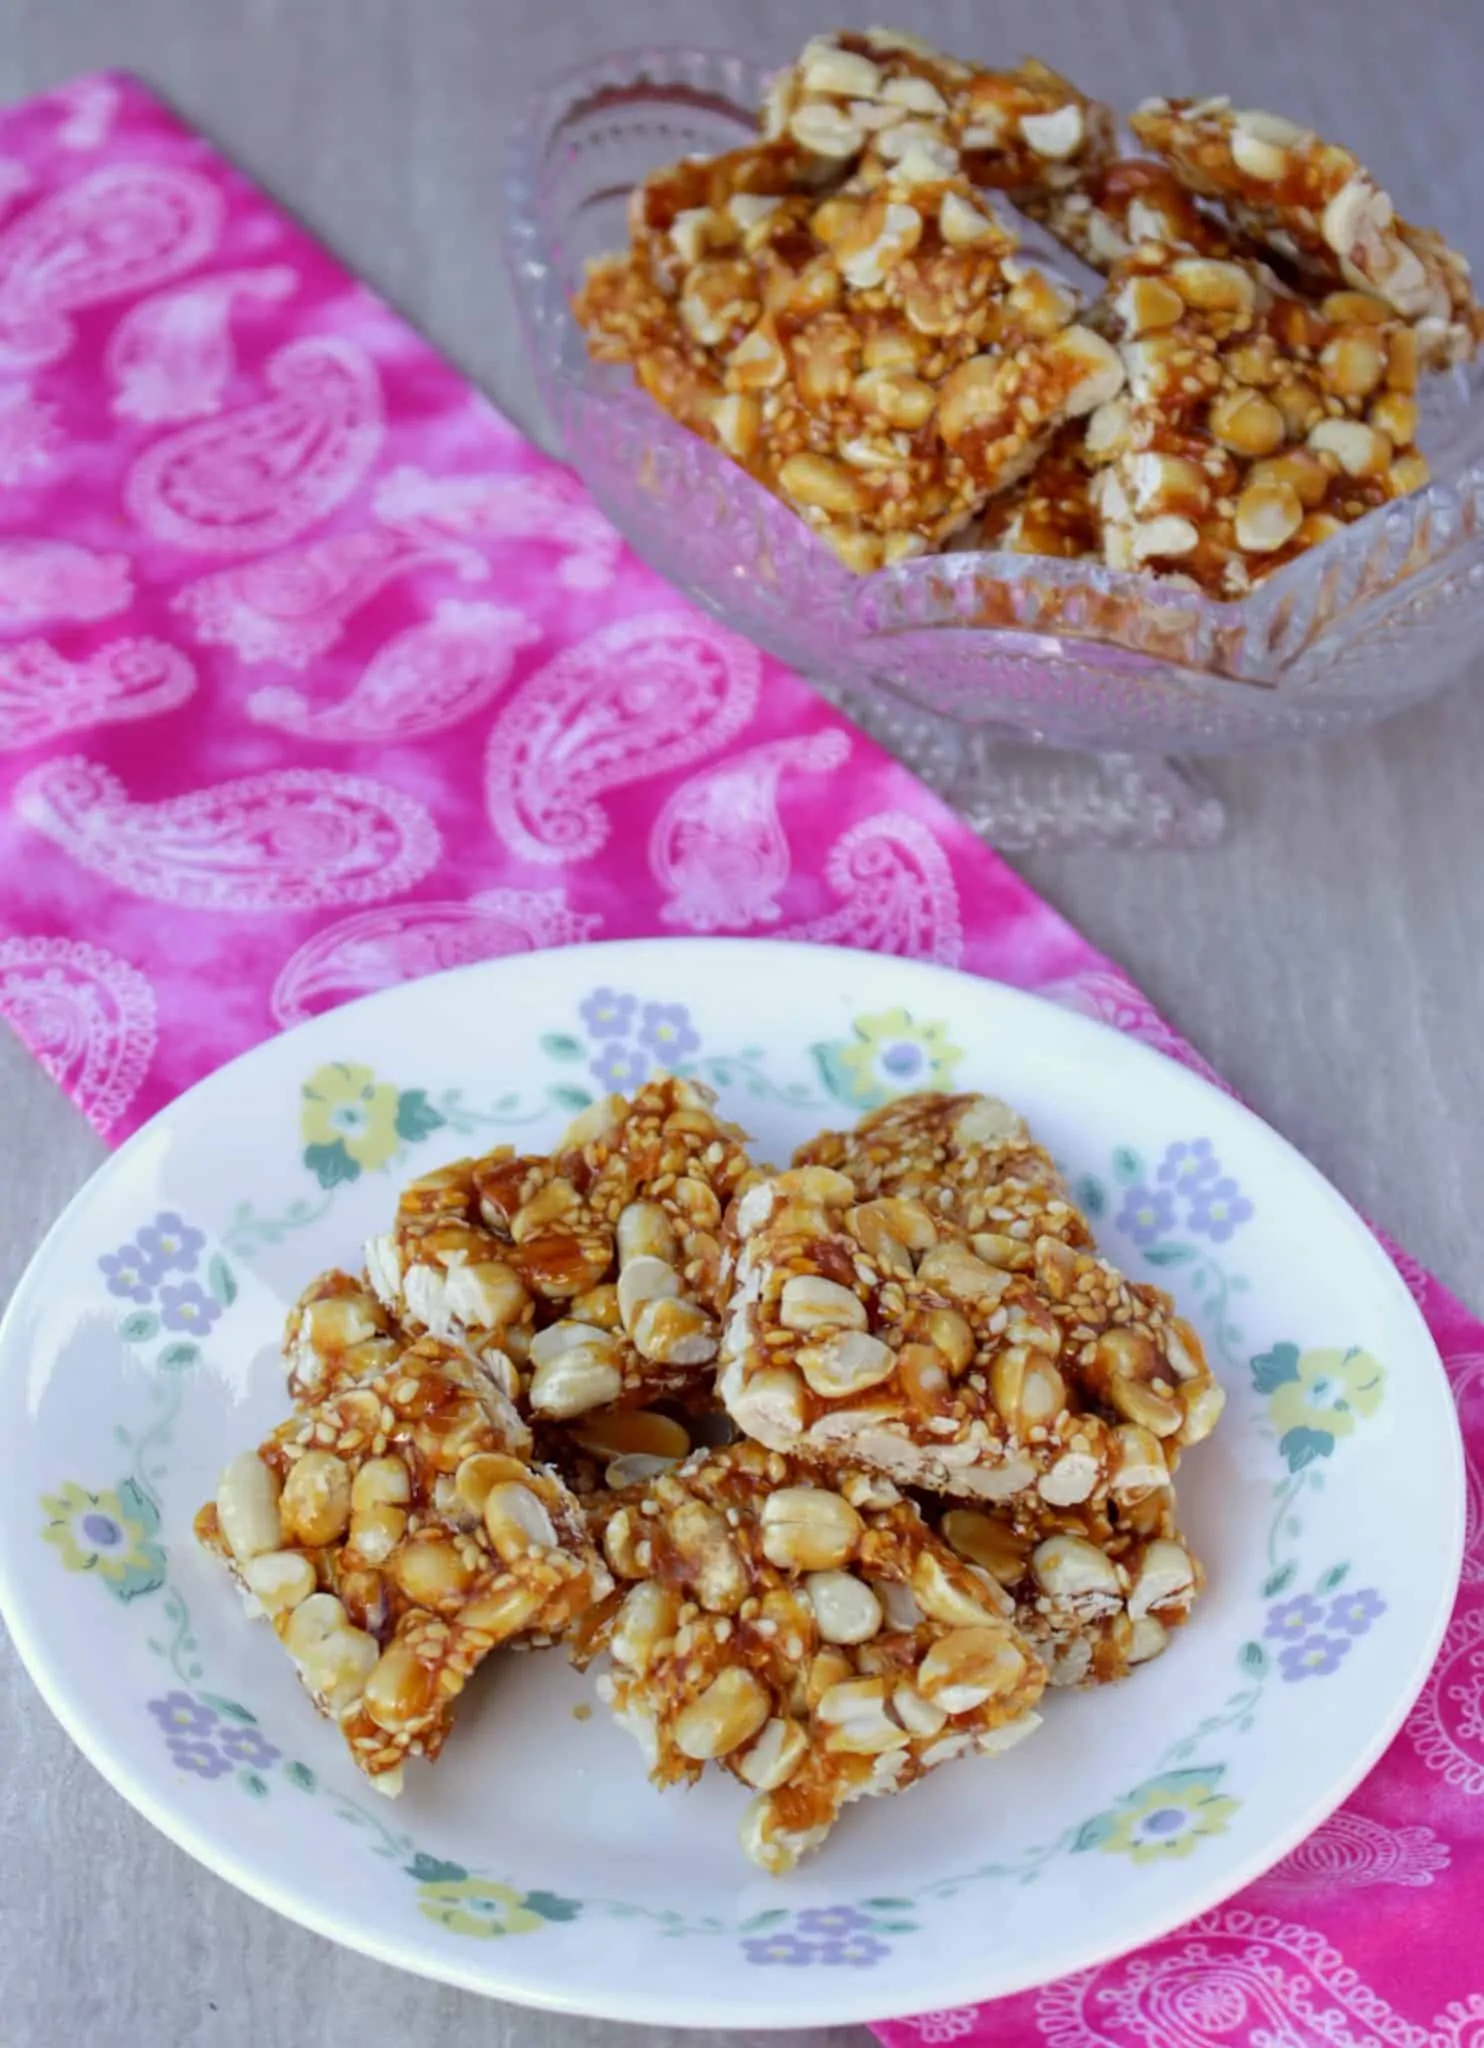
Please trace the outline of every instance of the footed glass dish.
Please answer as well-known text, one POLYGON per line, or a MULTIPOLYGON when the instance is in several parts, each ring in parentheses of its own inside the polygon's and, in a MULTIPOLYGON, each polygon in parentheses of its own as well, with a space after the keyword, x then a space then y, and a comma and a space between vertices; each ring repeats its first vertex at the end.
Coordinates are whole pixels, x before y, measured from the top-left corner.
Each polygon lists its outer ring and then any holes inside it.
POLYGON ((1253 751, 1351 730, 1401 710, 1452 680, 1484 634, 1484 383, 1460 371, 1424 384, 1422 441, 1436 479, 1424 491, 1377 510, 1275 573, 1240 602, 1224 602, 1094 562, 975 551, 923 557, 862 577, 849 572, 798 517, 717 450, 676 424, 633 383, 627 368, 592 362, 568 304, 588 258, 626 245, 626 196, 646 173, 685 154, 734 148, 752 130, 765 74, 739 57, 675 49, 619 53, 565 78, 532 107, 511 145, 507 186, 509 259, 539 387, 566 457, 633 548, 702 607, 796 668, 1000 846, 1079 842, 1185 846, 1211 841, 1223 830, 1221 805, 1180 757, 1253 751))

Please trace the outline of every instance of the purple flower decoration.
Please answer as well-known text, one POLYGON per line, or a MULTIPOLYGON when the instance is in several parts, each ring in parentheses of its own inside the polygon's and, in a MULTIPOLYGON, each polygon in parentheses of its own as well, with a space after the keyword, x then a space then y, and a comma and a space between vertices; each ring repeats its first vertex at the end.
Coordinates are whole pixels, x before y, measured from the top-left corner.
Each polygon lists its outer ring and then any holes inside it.
POLYGON ((218 1718, 214 1710, 197 1701, 187 1692, 175 1690, 158 1699, 147 1702, 147 1709, 156 1719, 168 1738, 192 1735, 201 1736, 212 1728, 218 1718))
POLYGON ((1182 1194, 1190 1195, 1204 1183, 1217 1177, 1220 1172, 1220 1165, 1209 1139, 1202 1138, 1187 1142, 1176 1142, 1169 1146, 1157 1170, 1156 1179, 1182 1194))
POLYGON ((259 1769, 265 1769, 279 1758, 281 1752, 267 1741, 260 1731, 254 1727, 225 1725, 216 1732, 216 1740, 223 1755, 233 1763, 259 1769))
POLYGON ((579 1014, 590 1036, 596 1039, 621 1038, 629 1032, 636 1005, 636 998, 605 987, 595 990, 579 1007, 579 1014))
POLYGON ((1139 1184, 1128 1189, 1116 1220, 1117 1227, 1126 1232, 1137 1245, 1147 1245, 1172 1228, 1175 1220, 1173 1195, 1167 1190, 1139 1184))
POLYGON ((699 1049, 701 1041, 699 1033, 691 1026, 688 1009, 684 1005, 647 1003, 643 1007, 639 1043, 648 1048, 662 1064, 671 1065, 699 1049))
POLYGON ((836 1940, 872 1928, 873 1923, 869 1916, 849 1906, 800 1910, 796 1917, 796 1929, 799 1934, 820 1939, 836 1940))
POLYGON ((1270 1609, 1263 1635, 1270 1639, 1300 1640, 1323 1621, 1323 1611, 1318 1602, 1306 1594, 1274 1604, 1270 1609))
POLYGON ((1387 1611, 1385 1602, 1373 1589, 1363 1589, 1336 1596, 1330 1606, 1326 1622, 1330 1628, 1344 1631, 1349 1637, 1358 1637, 1367 1633, 1374 1622, 1387 1611))
POLYGON ((816 1945, 800 1939, 796 1934, 784 1931, 776 1933, 744 1939, 741 1945, 747 1961, 759 1965, 808 1966, 816 1957, 816 1945))
POLYGON ((1348 1637, 1317 1635, 1283 1649, 1279 1659, 1282 1676, 1286 1682, 1295 1682, 1305 1678, 1325 1676, 1336 1670, 1353 1645, 1348 1637))
POLYGON ((161 1319, 165 1329, 200 1334, 208 1331, 221 1314, 219 1303, 196 1282, 188 1281, 176 1286, 165 1286, 160 1289, 161 1319))
POLYGON ((589 1072, 608 1089, 620 1092, 639 1085, 645 1077, 649 1065, 644 1055, 618 1043, 613 1043, 604 1048, 589 1065, 589 1072))
POLYGON ((821 1964, 860 1967, 870 1967, 890 1953, 889 1945, 870 1934, 858 1934, 846 1939, 822 1943, 817 1952, 817 1959, 821 1964))
POLYGON ((98 1260, 99 1268, 106 1280, 110 1293, 143 1304, 152 1298, 154 1282, 160 1277, 160 1270, 153 1260, 131 1242, 121 1247, 117 1252, 103 1255, 98 1260))
POLYGON ((153 1224, 142 1227, 137 1234, 137 1242, 142 1252, 153 1261, 157 1272, 175 1269, 186 1272, 195 1271, 199 1254, 205 1243, 204 1232, 186 1224, 176 1211, 158 1214, 153 1224))
POLYGON ((172 1759, 178 1767, 210 1780, 223 1776, 233 1768, 208 1740, 172 1738, 166 1743, 172 1759))
POLYGON ((1236 1180, 1226 1177, 1192 1190, 1190 1199, 1189 1226, 1193 1231, 1206 1235, 1215 1243, 1222 1243, 1230 1238, 1238 1226, 1250 1219, 1254 1212, 1253 1203, 1242 1194, 1236 1180))

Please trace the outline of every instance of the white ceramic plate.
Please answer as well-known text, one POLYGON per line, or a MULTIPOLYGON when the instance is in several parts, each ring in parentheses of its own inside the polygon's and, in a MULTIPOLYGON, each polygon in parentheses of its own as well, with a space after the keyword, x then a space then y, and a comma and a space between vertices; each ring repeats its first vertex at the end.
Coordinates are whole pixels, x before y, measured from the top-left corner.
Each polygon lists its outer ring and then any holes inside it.
POLYGON ((0 1497, 0 1586, 7 1620, 46 1699, 100 1771, 173 1840, 245 1890, 322 1933, 411 1970, 510 1999, 637 2021, 796 2027, 941 2008, 1026 1988, 1143 1942, 1222 1900, 1278 1858, 1347 1794, 1398 1728, 1438 1648, 1457 1582, 1463 1517, 1460 1444, 1440 1362, 1406 1290, 1363 1224, 1317 1173, 1258 1120, 1187 1070, 1104 1028, 994 984, 877 956, 751 942, 685 940, 585 947, 477 965, 355 1002, 266 1044, 196 1088, 127 1144, 75 1201, 38 1254, 0 1331, 0 1429, 11 1481, 0 1497), (481 1676, 444 1759, 390 1804, 358 1781, 334 1731, 314 1718, 269 1630, 252 1624, 189 1526, 228 1455, 260 1438, 286 1407, 275 1346, 285 1306, 316 1270, 353 1261, 405 1178, 461 1151, 545 1144, 591 1092, 631 1086, 659 1064, 700 1074, 771 1156, 901 1089, 935 1084, 996 1090, 1020 1105, 1063 1164, 1115 1260, 1170 1287, 1202 1331, 1231 1399, 1222 1428, 1180 1470, 1185 1522, 1210 1571, 1210 1590, 1165 1657, 1111 1691, 1051 1697, 1043 1729, 1011 1758, 950 1765, 911 1793, 851 1809, 824 1850, 784 1881, 754 1871, 735 1844, 744 1790, 727 1779, 662 1796, 647 1785, 637 1746, 602 1714, 576 1718, 591 1689, 557 1654, 502 1658, 481 1676))

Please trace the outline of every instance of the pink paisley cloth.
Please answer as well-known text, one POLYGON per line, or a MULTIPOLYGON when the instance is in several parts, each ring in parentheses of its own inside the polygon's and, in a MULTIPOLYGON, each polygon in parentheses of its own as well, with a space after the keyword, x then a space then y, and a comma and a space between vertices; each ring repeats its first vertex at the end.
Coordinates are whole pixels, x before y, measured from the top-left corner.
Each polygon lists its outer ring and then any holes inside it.
MULTIPOLYGON (((199 1078, 272 1032, 357 994, 458 962, 601 936, 720 931, 811 938, 934 960, 1042 991, 1206 1070, 1136 990, 914 780, 778 665, 688 608, 625 548, 570 475, 534 451, 400 320, 132 79, 99 74, 0 115, 0 1012, 106 1138, 117 1141, 199 1078)), ((1470 1544, 1462 1596, 1441 1660, 1407 1729, 1346 1809, 1240 1899, 1147 1949, 1030 1995, 882 2026, 887 2042, 1074 2048, 1199 2048, 1260 2042, 1484 2048, 1484 1515, 1484 1328, 1414 1262, 1395 1255, 1448 1360, 1470 1437, 1470 1544)))

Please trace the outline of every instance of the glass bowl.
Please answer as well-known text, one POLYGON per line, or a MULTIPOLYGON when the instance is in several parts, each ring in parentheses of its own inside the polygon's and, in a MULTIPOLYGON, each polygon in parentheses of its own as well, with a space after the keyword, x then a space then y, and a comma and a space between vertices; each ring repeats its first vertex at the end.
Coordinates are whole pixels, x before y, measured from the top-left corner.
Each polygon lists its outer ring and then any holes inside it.
POLYGON ((1275 573, 1240 602, 1223 602, 1093 562, 974 551, 918 558, 864 577, 850 573, 796 515, 718 451, 678 425, 634 385, 626 367, 593 363, 568 304, 590 256, 626 245, 626 196, 649 170, 689 153, 723 151, 752 133, 766 74, 739 57, 672 48, 617 53, 559 81, 528 113, 511 145, 507 187, 509 260, 539 389, 566 457, 633 548, 699 605, 796 668, 1002 846, 1068 839, 1190 845, 1221 832, 1221 806, 1173 756, 1252 751, 1348 731, 1394 713, 1446 684, 1480 643, 1484 611, 1484 385, 1460 372, 1430 382, 1421 439, 1436 475, 1427 489, 1376 511, 1275 573))

